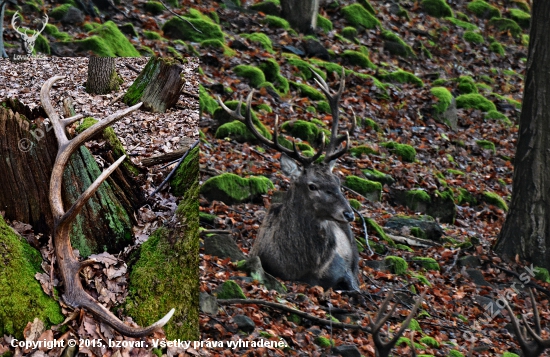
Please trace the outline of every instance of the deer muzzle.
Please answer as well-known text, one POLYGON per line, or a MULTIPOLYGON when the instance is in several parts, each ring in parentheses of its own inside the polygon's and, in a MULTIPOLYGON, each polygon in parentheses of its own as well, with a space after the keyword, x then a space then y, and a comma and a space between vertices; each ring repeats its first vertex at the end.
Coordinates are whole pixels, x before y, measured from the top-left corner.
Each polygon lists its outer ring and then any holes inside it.
POLYGON ((355 218, 354 213, 353 211, 345 211, 343 214, 345 219, 349 222, 355 221, 354 220, 355 218))

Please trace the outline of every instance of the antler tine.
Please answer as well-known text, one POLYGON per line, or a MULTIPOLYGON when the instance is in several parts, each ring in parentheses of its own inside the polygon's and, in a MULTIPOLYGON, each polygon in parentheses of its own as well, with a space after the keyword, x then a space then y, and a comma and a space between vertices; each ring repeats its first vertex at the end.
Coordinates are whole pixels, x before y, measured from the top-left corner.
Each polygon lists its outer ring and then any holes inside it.
POLYGON ((323 133, 321 138, 322 142, 320 147, 317 151, 316 154, 311 157, 306 157, 300 154, 299 150, 296 145, 295 141, 293 141, 293 149, 288 149, 280 144, 278 138, 278 116, 276 115, 274 126, 273 141, 269 140, 262 134, 259 131, 252 121, 252 115, 251 104, 254 92, 254 90, 252 90, 247 97, 244 117, 240 112, 241 110, 242 100, 239 100, 236 110, 231 110, 224 104, 218 95, 218 102, 227 113, 234 118, 244 123, 246 126, 259 141, 268 146, 280 152, 284 153, 290 157, 301 163, 305 166, 309 165, 321 156, 325 146, 325 139, 323 133))
POLYGON ((17 10, 16 12, 12 17, 11 23, 12 27, 15 31, 21 35, 23 35, 23 33, 18 30, 19 27, 15 25, 15 23, 18 18, 21 19, 19 14, 17 10))
POLYGON ((74 117, 61 120, 52 105, 49 93, 54 82, 64 78, 63 76, 55 76, 46 81, 42 87, 40 96, 43 108, 50 119, 58 142, 58 150, 51 177, 49 198, 54 218, 54 243, 57 260, 60 272, 65 288, 63 299, 69 306, 84 308, 109 325, 124 335, 128 336, 137 337, 148 335, 167 323, 176 310, 171 309, 163 318, 150 326, 143 328, 134 328, 125 324, 107 309, 86 293, 81 283, 79 274, 83 267, 90 265, 92 260, 80 262, 75 256, 71 244, 69 235, 71 223, 87 201, 91 197, 101 184, 124 160, 125 156, 120 158, 103 172, 80 196, 66 213, 64 211, 61 192, 63 173, 72 153, 76 151, 78 147, 95 134, 129 113, 138 109, 143 104, 141 103, 127 109, 118 111, 107 118, 95 124, 74 138, 69 141, 65 133, 65 127, 76 118, 74 117))

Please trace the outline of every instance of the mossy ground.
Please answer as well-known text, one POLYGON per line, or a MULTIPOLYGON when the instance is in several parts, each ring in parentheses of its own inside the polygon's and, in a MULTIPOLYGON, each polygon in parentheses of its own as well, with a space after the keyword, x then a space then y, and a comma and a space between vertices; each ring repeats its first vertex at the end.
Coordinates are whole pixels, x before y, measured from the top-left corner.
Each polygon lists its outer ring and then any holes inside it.
POLYGON ((42 271, 41 267, 42 259, 40 253, 29 245, 26 240, 15 234, 0 215, 0 257, 3 257, 3 265, 0 271, 0 335, 11 335, 19 339, 23 339, 23 330, 27 324, 37 318, 43 321, 47 327, 61 323, 64 319, 59 304, 44 293, 40 284, 35 278, 35 274, 42 271))

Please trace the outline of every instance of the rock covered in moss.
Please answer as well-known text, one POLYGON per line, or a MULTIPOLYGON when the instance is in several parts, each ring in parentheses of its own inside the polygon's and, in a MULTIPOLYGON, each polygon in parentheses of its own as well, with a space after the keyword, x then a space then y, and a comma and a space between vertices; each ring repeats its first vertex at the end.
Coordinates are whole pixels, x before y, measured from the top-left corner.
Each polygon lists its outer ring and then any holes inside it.
POLYGON ((213 98, 209 95, 205 88, 200 83, 199 85, 199 110, 201 113, 204 112, 208 113, 212 115, 219 106, 218 102, 213 98))
POLYGON ((349 149, 351 155, 355 157, 360 157, 364 155, 369 155, 373 154, 378 155, 379 153, 378 151, 369 146, 365 145, 358 145, 360 146, 355 146, 349 149))
POLYGON ((158 15, 164 12, 165 8, 162 3, 161 3, 157 1, 147 1, 144 5, 144 9, 148 12, 154 15, 158 15))
POLYGON ((235 242, 232 236, 228 234, 215 234, 213 235, 209 235, 204 238, 204 248, 205 254, 216 256, 222 259, 229 258, 233 261, 239 261, 247 258, 245 256, 235 242))
POLYGON ((496 152, 496 148, 494 143, 488 140, 477 140, 476 143, 477 145, 486 150, 490 150, 494 152, 496 152))
POLYGON ((395 33, 391 31, 387 30, 382 30, 381 34, 385 41, 384 45, 384 49, 388 50, 391 54, 396 55, 403 57, 417 57, 413 49, 395 33))
POLYGON ((500 120, 508 124, 511 124, 511 122, 506 115, 495 110, 491 110, 487 112, 484 118, 487 119, 493 119, 500 120))
POLYGON ((476 44, 480 44, 484 43, 484 39, 482 35, 478 33, 471 31, 465 31, 463 35, 463 39, 468 42, 476 44))
POLYGON ((262 195, 266 194, 269 190, 274 188, 273 183, 267 178, 263 176, 253 176, 249 178, 241 178, 240 176, 230 173, 225 173, 208 179, 202 186, 200 192, 210 201, 217 200, 225 202, 227 204, 233 204, 245 202, 258 201, 262 195))
POLYGON ((474 0, 467 5, 467 9, 478 17, 488 19, 495 17, 501 17, 500 11, 494 6, 490 4, 483 0, 474 0))
POLYGON ((422 0, 421 4, 423 9, 431 16, 439 18, 444 17, 453 17, 453 12, 450 6, 446 2, 445 0, 422 0))
POLYGON ((476 199, 467 189, 460 187, 458 189, 458 193, 455 197, 455 200, 458 205, 463 205, 467 203, 471 206, 472 206, 478 203, 476 199))
POLYGON ((219 25, 209 18, 205 16, 200 16, 200 14, 190 12, 190 14, 185 16, 187 22, 175 16, 166 21, 162 27, 164 34, 169 37, 175 39, 180 39, 184 41, 201 42, 210 39, 216 39, 222 41, 224 41, 223 33, 219 25), (200 32, 196 31, 193 27, 201 31, 200 32))
POLYGON ((524 29, 528 29, 530 26, 531 15, 529 13, 519 9, 510 9, 509 12, 510 17, 518 24, 524 29))
POLYGON ((268 52, 272 53, 274 52, 273 50, 272 43, 269 37, 263 33, 254 33, 250 34, 241 34, 241 38, 242 37, 252 42, 259 43, 262 48, 268 52))
POLYGON ((265 83, 266 79, 264 73, 258 68, 253 66, 247 65, 238 65, 233 67, 233 71, 237 76, 242 77, 248 79, 252 87, 258 88, 260 84, 265 83))
MULTIPOLYGON (((320 144, 319 141, 323 129, 316 125, 315 123, 302 120, 298 120, 294 121, 288 121, 284 123, 281 127, 282 130, 285 131, 293 137, 301 139, 308 142, 313 145, 320 144)), ((325 139, 329 134, 330 133, 325 133, 325 139)))
POLYGON ((307 97, 313 100, 321 100, 325 99, 325 97, 321 92, 309 85, 297 82, 291 81, 290 80, 290 84, 299 90, 299 94, 304 97, 307 97))
POLYGON ((368 180, 380 182, 381 183, 390 185, 394 183, 395 181, 391 175, 387 174, 386 174, 375 169, 363 169, 362 171, 365 176, 368 180))
POLYGON ((384 260, 392 273, 398 275, 402 275, 406 273, 408 269, 408 264, 403 258, 395 256, 388 256, 384 258, 384 260))
POLYGON ((217 290, 217 299, 246 299, 246 296, 239 285, 235 281, 231 280, 226 280, 217 290))
MULTIPOLYGON (((227 132, 230 132, 230 130, 239 130, 239 128, 244 128, 247 132, 246 137, 247 139, 243 141, 255 141, 256 139, 248 130, 243 122, 242 125, 234 124, 236 120, 227 113, 223 108, 219 107, 220 108, 216 109, 213 115, 214 118, 219 124, 232 123, 237 127, 235 128, 228 128, 227 132)), ((267 128, 260 122, 257 116, 252 109, 251 115, 252 121, 258 130, 262 135, 268 139, 272 138, 271 134, 267 128)), ((228 101, 224 103, 229 109, 234 110, 238 107, 239 101, 228 101)), ((245 113, 246 107, 245 103, 241 103, 241 113, 245 113)), ((223 138, 222 133, 217 138, 223 138)))
POLYGON ((389 73, 381 73, 380 78, 387 81, 402 83, 408 83, 413 84, 419 87, 423 87, 424 85, 423 81, 412 73, 410 72, 399 69, 399 70, 389 73))
POLYGON ((321 15, 318 15, 317 18, 317 27, 322 29, 325 33, 332 31, 333 27, 333 25, 331 21, 325 17, 321 15))
POLYGON ((478 31, 479 29, 477 26, 465 20, 461 20, 453 17, 448 17, 444 19, 447 20, 456 26, 463 28, 470 31, 478 31))
POLYGON ((358 177, 358 176, 351 175, 346 177, 344 185, 349 188, 355 191, 364 196, 368 199, 372 201, 380 201, 381 197, 382 188, 382 184, 380 182, 372 181, 358 177))
POLYGON ((491 43, 489 47, 490 51, 498 54, 502 56, 505 55, 505 50, 503 45, 497 41, 495 41, 491 43))
POLYGON ((274 28, 281 28, 285 30, 289 30, 291 28, 289 22, 286 20, 280 17, 271 15, 266 15, 263 20, 263 23, 267 24, 269 27, 274 28))
POLYGON ((289 83, 287 79, 280 74, 280 66, 274 58, 269 58, 259 64, 258 68, 260 68, 264 74, 267 81, 271 82, 280 93, 286 94, 289 89, 289 83))
POLYGON ((279 0, 265 0, 267 1, 262 1, 252 5, 248 8, 268 15, 279 16, 280 16, 281 11, 280 4, 279 0))
POLYGON ((392 217, 386 222, 385 227, 391 229, 400 230, 404 227, 408 227, 412 230, 414 228, 421 229, 424 234, 426 238, 435 241, 440 241, 444 233, 440 225, 430 216, 425 215, 421 216, 398 216, 400 215, 392 217))
POLYGON ((493 205, 507 212, 508 211, 508 207, 504 199, 497 194, 493 192, 486 191, 482 193, 482 197, 485 202, 489 204, 493 205))
POLYGON ((53 325, 61 323, 64 319, 59 305, 55 300, 44 293, 39 282, 34 275, 38 273, 43 274, 41 266, 42 260, 41 254, 29 245, 26 240, 16 234, 6 223, 0 214, 0 257, 3 257, 3 266, 0 270, 0 335, 11 335, 19 339, 23 339, 23 331, 28 323, 37 318, 44 322, 47 328, 53 325))
POLYGON ((469 94, 465 94, 461 95, 456 98, 457 107, 460 108, 467 108, 465 109, 471 108, 478 109, 487 112, 491 110, 496 110, 495 104, 481 95, 476 93, 469 94))
POLYGON ((402 144, 391 141, 390 142, 382 143, 381 146, 388 148, 392 152, 407 162, 414 162, 416 158, 416 150, 411 146, 407 144, 402 144))
POLYGON ((368 11, 362 6, 357 3, 345 7, 340 10, 348 23, 357 28, 359 26, 367 29, 371 29, 380 26, 380 22, 373 14, 368 11))
POLYGON ((189 151, 187 155, 177 170, 170 182, 170 184, 173 194, 177 196, 184 196, 187 190, 189 190, 198 178, 199 164, 198 155, 199 157, 199 148, 198 146, 189 151))
POLYGON ((522 33, 522 29, 515 21, 511 19, 501 18, 493 18, 489 21, 489 25, 494 27, 503 32, 509 32, 514 37, 519 37, 522 33))
POLYGON ((96 27, 89 32, 90 37, 80 40, 74 41, 80 49, 92 51, 96 55, 104 57, 139 57, 140 55, 133 45, 119 29, 113 21, 108 21, 103 24, 96 27))

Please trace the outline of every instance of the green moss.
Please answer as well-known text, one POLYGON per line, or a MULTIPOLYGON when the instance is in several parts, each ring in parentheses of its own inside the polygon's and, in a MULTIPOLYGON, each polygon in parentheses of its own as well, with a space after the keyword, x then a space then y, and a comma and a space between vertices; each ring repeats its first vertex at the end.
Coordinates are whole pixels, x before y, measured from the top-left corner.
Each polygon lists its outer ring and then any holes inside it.
POLYGON ((424 344, 430 347, 435 348, 440 348, 440 343, 435 339, 429 336, 425 336, 420 339, 419 342, 424 344))
POLYGON ((357 36, 358 32, 356 28, 354 27, 349 26, 342 29, 342 36, 350 40, 355 40, 355 39, 357 36))
POLYGON ((505 32, 509 32, 511 33, 513 37, 518 37, 522 34, 522 30, 520 26, 513 20, 512 19, 500 18, 493 18, 489 21, 489 25, 496 27, 499 31, 505 32))
POLYGON ((471 206, 477 204, 477 201, 473 195, 466 189, 459 187, 458 190, 458 194, 455 199, 457 205, 463 205, 467 203, 471 206))
POLYGON ((354 199, 350 199, 349 202, 351 207, 355 209, 356 210, 360 210, 362 205, 361 204, 358 200, 354 199))
POLYGON ((270 53, 274 53, 272 45, 272 43, 269 37, 263 33, 253 33, 251 34, 241 34, 242 37, 252 42, 260 44, 261 47, 265 50, 270 53))
POLYGON ((271 15, 279 15, 280 13, 280 4, 279 0, 267 0, 251 5, 249 8, 255 11, 256 11, 271 15))
POLYGON ((409 162, 414 162, 416 157, 416 150, 411 146, 406 144, 402 144, 394 142, 385 142, 387 143, 382 143, 381 146, 385 147, 392 151, 397 155, 401 157, 404 161, 409 162))
POLYGON ((290 82, 294 87, 298 89, 302 97, 307 97, 313 100, 321 100, 325 99, 325 97, 321 92, 310 86, 309 85, 291 81, 290 82))
POLYGON ((444 17, 453 17, 453 12, 450 6, 443 0, 422 0, 421 4, 423 9, 431 16, 439 18, 444 17))
POLYGON ((370 218, 366 218, 366 223, 369 229, 369 231, 374 231, 378 237, 382 239, 387 242, 390 246, 395 247, 396 245, 394 241, 390 238, 389 238, 381 227, 374 220, 370 218))
POLYGON ((144 8, 146 11, 154 15, 158 15, 162 13, 165 9, 161 2, 154 1, 149 1, 145 3, 144 8))
POLYGON ((269 58, 261 63, 258 67, 262 70, 265 76, 266 80, 272 83, 278 91, 284 94, 288 93, 289 88, 289 84, 288 80, 284 77, 280 75, 280 67, 276 60, 272 58, 269 58))
POLYGON ((217 299, 233 299, 235 298, 240 299, 246 299, 246 297, 240 286, 236 282, 232 280, 226 280, 217 292, 217 299))
POLYGON ((287 30, 291 29, 290 25, 287 20, 284 19, 280 17, 271 15, 266 15, 264 19, 263 18, 263 23, 267 24, 269 27, 274 28, 281 28, 287 30))
POLYGON ((465 94, 461 95, 456 98, 456 103, 458 108, 472 108, 481 110, 487 112, 491 110, 496 110, 495 104, 481 95, 473 93, 471 94, 465 94))
POLYGON ((399 70, 389 73, 380 75, 380 78, 387 81, 402 83, 408 83, 413 84, 419 87, 423 87, 424 85, 423 81, 412 73, 410 72, 399 69, 399 70))
POLYGON ((438 263, 435 259, 427 257, 413 257, 412 260, 417 263, 421 265, 426 269, 429 270, 435 270, 439 271, 440 267, 438 263))
POLYGON ((374 195, 378 197, 377 200, 380 200, 381 196, 382 188, 382 183, 368 180, 352 175, 346 177, 344 185, 349 188, 357 192, 362 195, 370 197, 374 195))
POLYGON ((381 183, 390 185, 394 183, 395 181, 392 176, 379 171, 375 169, 363 169, 362 172, 368 180, 380 182, 381 183))
POLYGON ((143 30, 143 34, 146 39, 153 40, 162 40, 163 38, 158 32, 154 31, 143 30))
POLYGON ((395 256, 386 256, 384 260, 389 266, 392 273, 398 275, 402 275, 406 273, 408 269, 408 265, 406 261, 402 258, 395 256))
POLYGON ((452 169, 448 169, 446 170, 449 174, 456 175, 464 175, 464 172, 463 172, 459 170, 452 169))
POLYGON ((300 75, 303 79, 308 80, 313 78, 313 73, 312 75, 311 68, 320 76, 325 80, 327 79, 326 75, 323 71, 309 63, 299 58, 290 55, 287 59, 287 63, 295 67, 300 71, 300 75))
POLYGON ((59 31, 59 30, 56 26, 51 24, 47 24, 44 31, 46 34, 50 35, 56 39, 62 41, 67 41, 71 39, 71 37, 68 33, 59 31))
POLYGON ((324 101, 318 101, 316 104, 316 108, 319 113, 325 113, 330 114, 331 112, 330 106, 328 102, 324 101))
POLYGON ((71 4, 65 4, 58 6, 53 9, 48 13, 50 17, 51 17, 59 21, 60 20, 66 15, 68 11, 72 6, 71 4))
POLYGON ((373 154, 377 155, 378 153, 379 152, 369 146, 365 145, 361 145, 354 147, 350 148, 350 154, 355 157, 359 157, 373 154))
POLYGON ((503 357, 520 357, 520 356, 514 353, 510 352, 504 352, 502 356, 503 357))
POLYGON ((334 341, 328 338, 321 336, 317 336, 315 339, 315 343, 321 347, 324 348, 332 347, 334 345, 334 341))
POLYGON ((495 110, 490 110, 492 111, 487 112, 485 116, 485 119, 492 119, 501 120, 508 124, 511 124, 511 122, 506 115, 503 114, 495 110))
POLYGON ((529 35, 525 34, 523 34, 521 38, 522 45, 527 46, 529 45, 529 39, 530 39, 529 35))
POLYGON ((445 20, 447 20, 456 26, 463 28, 470 31, 478 31, 479 29, 477 26, 467 21, 463 21, 453 17, 446 17, 445 20))
POLYGON ((170 182, 170 185, 172 189, 172 193, 177 196, 184 196, 187 190, 194 184, 197 179, 197 174, 199 170, 199 147, 196 147, 190 151, 184 160, 181 164, 173 177, 170 182))
POLYGON ((0 215, 0 257, 3 257, 3 266, 0 270, 0 335, 12 335, 16 338, 23 339, 23 331, 27 324, 37 318, 43 321, 48 329, 52 325, 61 323, 64 319, 59 304, 44 293, 40 284, 34 275, 43 272, 41 266, 42 258, 39 252, 28 244, 26 240, 15 234, 0 215))
POLYGON ((398 45, 390 46, 389 50, 391 54, 398 55, 404 57, 416 57, 416 55, 411 47, 404 41, 400 37, 400 36, 393 32, 388 30, 382 30, 381 34, 383 39, 392 42, 398 45))
POLYGON ((419 189, 412 189, 414 190, 409 190, 406 194, 406 203, 405 201, 406 206, 412 209, 412 210, 416 210, 419 204, 422 203, 430 203, 431 199, 429 195, 426 191, 419 189))
POLYGON ((410 231, 413 236, 425 239, 427 239, 427 235, 425 232, 425 231, 418 227, 412 227, 411 226, 410 231))
POLYGON ((238 76, 248 79, 252 87, 258 88, 260 84, 266 81, 264 73, 258 68, 248 65, 238 65, 233 68, 234 73, 238 76))
MULTIPOLYGON (((222 124, 232 122, 235 120, 222 108, 220 107, 216 109, 213 116, 215 120, 222 124)), ((254 111, 253 110, 251 114, 252 118, 252 121, 262 135, 271 141, 272 136, 268 129, 260 122, 254 111)), ((239 101, 228 101, 223 104, 232 110, 236 110, 239 101)), ((246 109, 245 103, 241 103, 241 113, 244 113, 246 109)))
POLYGON ((368 128, 370 128, 375 131, 380 132, 380 127, 375 121, 370 118, 364 118, 363 121, 363 127, 368 128))
POLYGON ((468 42, 476 44, 480 44, 484 43, 484 39, 482 35, 474 32, 472 31, 465 31, 463 35, 463 39, 468 42))
POLYGON ((507 212, 508 211, 508 207, 504 199, 501 198, 498 194, 491 192, 486 191, 482 193, 483 200, 487 203, 495 206, 507 212))
POLYGON ((450 351, 449 352, 448 357, 464 357, 464 355, 460 352, 456 350, 452 350, 450 351))
POLYGON ((342 54, 341 57, 347 60, 351 65, 358 66, 362 68, 370 68, 375 69, 376 67, 370 60, 368 56, 360 52, 356 51, 349 50, 345 50, 342 54))
POLYGON ((486 140, 478 140, 477 139, 476 144, 482 148, 487 150, 491 150, 494 152, 496 152, 495 144, 493 142, 486 140))
POLYGON ((432 96, 433 94, 438 100, 437 105, 436 103, 433 107, 436 111, 439 114, 444 113, 447 109, 448 107, 451 103, 453 98, 452 95, 448 89, 444 87, 435 87, 431 89, 432 96))
POLYGON ((241 203, 253 200, 260 195, 267 193, 269 189, 273 189, 274 187, 272 182, 266 177, 262 176, 247 178, 243 178, 231 173, 225 173, 208 179, 202 186, 200 192, 206 196, 211 197, 215 197, 229 204, 232 203, 241 203))
POLYGON ((245 124, 237 120, 223 124, 216 129, 215 137, 219 139, 230 138, 238 142, 255 142, 257 139, 248 129, 245 124))
POLYGON ((194 155, 189 155, 184 164, 187 178, 187 182, 184 186, 185 191, 176 211, 174 222, 175 228, 167 229, 163 227, 156 230, 141 247, 139 259, 133 267, 129 278, 129 293, 126 304, 127 312, 142 326, 148 325, 159 319, 160 315, 174 308, 176 312, 170 321, 164 328, 167 338, 174 339, 198 340, 198 313, 198 303, 199 247, 198 166, 198 147, 194 155))
POLYGON ((99 56, 106 57, 140 57, 139 53, 132 44, 118 28, 116 24, 112 21, 108 21, 98 27, 97 27, 89 32, 91 36, 85 39, 74 41, 80 49, 91 51, 99 56))
POLYGON ((355 27, 361 26, 367 29, 371 29, 376 27, 380 25, 380 21, 369 12, 361 5, 356 3, 345 7, 341 9, 342 14, 348 23, 355 27))
POLYGON ((224 38, 220 26, 207 17, 199 17, 199 15, 195 15, 195 18, 190 18, 186 17, 189 23, 177 17, 171 17, 162 27, 164 34, 169 37, 185 41, 198 42, 198 43, 210 39, 217 39, 223 42, 224 38), (201 31, 197 32, 192 26, 201 31))
POLYGON ((530 25, 531 15, 527 12, 523 11, 519 9, 510 9, 509 13, 511 18, 521 27, 526 29, 530 27, 530 25))
POLYGON ((535 278, 538 280, 540 280, 547 283, 550 283, 550 274, 546 268, 539 267, 535 267, 534 270, 535 274, 535 278))
POLYGON ((216 100, 211 97, 206 90, 200 83, 199 86, 199 109, 201 113, 206 112, 212 115, 219 106, 219 105, 216 100))
POLYGON ((499 93, 491 93, 491 94, 500 100, 501 100, 505 101, 519 109, 521 109, 522 105, 522 103, 512 98, 504 96, 497 94, 499 93))
POLYGON ((500 55, 505 55, 505 50, 503 45, 497 41, 495 41, 491 43, 489 47, 490 51, 496 53, 500 55))
POLYGON ((325 33, 327 33, 333 30, 333 26, 332 22, 328 19, 321 15, 317 15, 317 27, 321 28, 325 33))
POLYGON ((294 137, 299 138, 312 144, 316 143, 318 140, 322 131, 318 126, 313 123, 301 120, 292 121, 292 122, 286 121, 281 127, 281 129, 287 132, 294 137))
POLYGON ((495 7, 482 0, 474 0, 467 5, 467 9, 478 17, 488 19, 495 17, 501 17, 500 11, 495 7))

